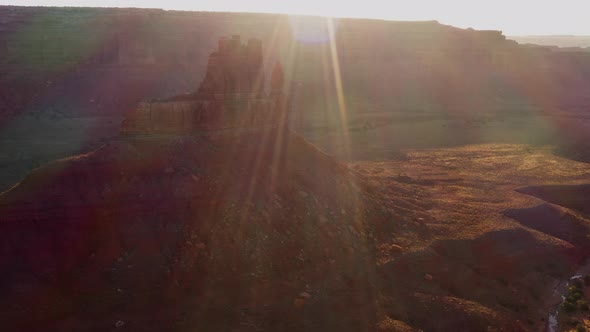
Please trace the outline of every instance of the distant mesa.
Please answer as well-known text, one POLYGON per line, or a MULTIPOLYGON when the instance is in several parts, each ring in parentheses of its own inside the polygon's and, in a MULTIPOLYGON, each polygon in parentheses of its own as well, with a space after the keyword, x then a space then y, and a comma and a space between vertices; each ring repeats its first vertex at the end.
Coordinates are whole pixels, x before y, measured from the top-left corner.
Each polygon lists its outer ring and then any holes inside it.
POLYGON ((172 97, 164 100, 144 102, 127 116, 122 125, 121 132, 127 136, 158 134, 173 134, 207 132, 213 130, 234 128, 239 129, 251 129, 286 125, 288 112, 287 98, 283 91, 284 79, 282 67, 279 62, 275 63, 270 80, 270 92, 266 94, 262 46, 261 40, 254 38, 249 39, 247 43, 243 44, 238 34, 231 37, 221 37, 218 41, 218 49, 210 54, 205 76, 196 92, 172 97))

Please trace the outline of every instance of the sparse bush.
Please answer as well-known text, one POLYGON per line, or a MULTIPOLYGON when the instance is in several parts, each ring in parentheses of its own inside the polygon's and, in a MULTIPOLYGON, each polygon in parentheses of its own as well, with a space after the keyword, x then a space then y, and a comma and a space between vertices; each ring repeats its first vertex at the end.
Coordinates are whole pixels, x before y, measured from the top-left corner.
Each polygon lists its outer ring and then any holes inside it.
POLYGON ((579 278, 572 280, 572 285, 578 289, 582 289, 583 287, 583 281, 579 278))
POLYGON ((577 303, 577 305, 580 310, 587 311, 589 310, 589 307, 587 301, 583 300, 578 300, 577 303))
POLYGON ((576 332, 586 332, 587 330, 582 324, 578 324, 576 327, 576 332))
POLYGON ((581 299, 582 299, 583 295, 581 292, 578 291, 574 293, 569 297, 575 301, 577 301, 581 299))
POLYGON ((563 302, 561 305, 562 309, 566 312, 570 313, 575 311, 576 310, 576 306, 573 303, 569 302, 566 299, 566 302, 563 302))

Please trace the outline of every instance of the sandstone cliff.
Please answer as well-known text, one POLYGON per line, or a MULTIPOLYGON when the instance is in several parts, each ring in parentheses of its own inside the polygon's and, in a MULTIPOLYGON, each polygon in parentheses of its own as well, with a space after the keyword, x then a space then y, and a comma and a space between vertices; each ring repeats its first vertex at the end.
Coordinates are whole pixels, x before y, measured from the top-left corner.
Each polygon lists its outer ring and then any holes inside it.
POLYGON ((506 39, 501 32, 454 28, 434 22, 399 22, 359 19, 335 19, 333 23, 337 54, 331 54, 327 19, 321 18, 258 14, 183 12, 140 9, 42 8, 0 7, 0 48, 5 56, 1 58, 3 112, 14 114, 36 105, 55 105, 60 102, 79 113, 122 113, 143 99, 168 96, 179 91, 192 91, 204 73, 211 49, 217 44, 217 36, 235 33, 259 37, 266 48, 262 50, 267 61, 262 64, 268 73, 277 58, 283 63, 294 105, 305 111, 297 114, 319 114, 326 119, 337 103, 333 61, 337 57, 343 90, 349 112, 356 112, 360 102, 363 108, 391 107, 401 111, 440 110, 506 109, 529 104, 547 108, 557 106, 578 109, 590 104, 580 86, 589 79, 590 55, 586 52, 564 51, 538 47, 525 47, 506 39))
POLYGON ((145 102, 127 116, 123 122, 121 130, 124 135, 194 133, 225 129, 249 130, 268 126, 285 126, 288 120, 289 110, 288 100, 283 91, 283 74, 280 64, 276 62, 271 79, 271 90, 268 95, 265 91, 265 78, 262 64, 263 58, 261 40, 252 38, 244 46, 237 34, 230 39, 223 37, 219 39, 217 50, 210 54, 205 76, 198 89, 192 94, 181 95, 158 101, 145 102))

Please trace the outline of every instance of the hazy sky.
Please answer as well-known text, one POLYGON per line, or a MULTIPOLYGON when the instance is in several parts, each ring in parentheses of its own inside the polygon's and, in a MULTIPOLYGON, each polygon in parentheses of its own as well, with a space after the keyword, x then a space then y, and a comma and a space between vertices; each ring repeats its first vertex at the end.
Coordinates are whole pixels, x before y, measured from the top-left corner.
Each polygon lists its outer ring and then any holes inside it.
POLYGON ((498 0, 494 1, 462 0, 348 0, 332 1, 310 0, 199 0, 187 1, 175 0, 0 0, 0 4, 24 5, 62 6, 121 7, 136 7, 190 10, 225 11, 272 12, 325 15, 333 16, 379 18, 397 20, 437 20, 443 23, 465 28, 502 30, 509 35, 536 34, 563 34, 590 35, 590 0, 498 0))

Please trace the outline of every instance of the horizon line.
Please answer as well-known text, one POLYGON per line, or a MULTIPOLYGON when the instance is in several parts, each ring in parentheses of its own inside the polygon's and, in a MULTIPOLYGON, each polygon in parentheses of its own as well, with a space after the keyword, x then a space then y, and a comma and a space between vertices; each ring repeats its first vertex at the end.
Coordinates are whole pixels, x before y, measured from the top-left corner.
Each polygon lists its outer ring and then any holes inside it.
POLYGON ((310 13, 296 12, 286 13, 288 12, 272 11, 267 12, 261 11, 235 10, 227 9, 222 10, 208 9, 184 9, 174 8, 152 7, 116 6, 102 6, 98 5, 94 6, 64 5, 59 6, 53 5, 44 5, 40 4, 36 5, 20 4, 0 4, 1 7, 42 8, 69 9, 118 9, 123 10, 127 9, 132 10, 155 10, 167 12, 187 12, 216 13, 221 14, 225 13, 238 14, 255 14, 272 15, 303 16, 342 19, 349 19, 370 20, 394 22, 401 22, 422 23, 431 22, 464 30, 471 29, 478 31, 498 31, 507 37, 590 37, 590 34, 556 33, 541 34, 537 33, 506 33, 505 30, 498 28, 493 29, 466 27, 462 27, 452 24, 445 23, 436 18, 422 19, 417 19, 413 20, 409 19, 404 20, 381 17, 327 15, 310 13))

